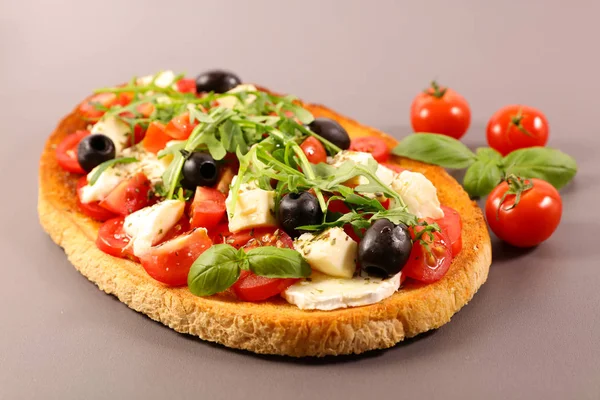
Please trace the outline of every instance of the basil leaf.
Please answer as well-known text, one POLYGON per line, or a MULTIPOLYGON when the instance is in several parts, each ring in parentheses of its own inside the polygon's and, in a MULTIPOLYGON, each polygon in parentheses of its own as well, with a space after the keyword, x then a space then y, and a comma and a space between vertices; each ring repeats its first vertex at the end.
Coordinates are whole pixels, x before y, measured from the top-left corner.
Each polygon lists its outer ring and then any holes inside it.
POLYGON ((503 160, 506 175, 514 174, 523 178, 538 178, 548 182, 558 189, 564 187, 575 175, 577 171, 577 165, 574 159, 568 155, 558 150, 544 147, 532 147, 514 151, 507 155, 503 160))
POLYGON ((280 248, 272 246, 261 247, 255 248, 247 252, 247 257, 250 270, 258 275, 273 278, 298 278, 310 276, 311 270, 309 265, 300 254, 300 253, 292 249, 280 248))
POLYGON ((201 296, 208 296, 225 290, 235 283, 239 277, 240 273, 240 265, 244 265, 246 255, 243 250, 239 251, 227 244, 218 244, 212 246, 199 256, 192 265, 188 275, 188 285, 189 289, 194 295, 201 296))
POLYGON ((88 180, 90 186, 94 185, 102 173, 111 167, 117 164, 126 164, 139 161, 134 157, 127 157, 125 158, 117 158, 106 161, 100 164, 95 168, 93 173, 88 180))
POLYGON ((456 169, 467 168, 477 160, 475 154, 462 143, 457 140, 447 136, 439 134, 421 133, 417 133, 405 137, 392 151, 393 154, 415 160, 448 168, 456 169))
POLYGON ((481 197, 490 193, 494 187, 498 185, 502 180, 503 174, 498 161, 494 160, 488 160, 486 161, 477 161, 468 168, 463 179, 463 185, 468 194, 472 197, 481 197))
POLYGON ((499 152, 494 149, 486 147, 481 147, 483 148, 477 148, 476 151, 477 159, 480 161, 494 161, 498 163, 499 164, 501 164, 502 160, 502 156, 499 152))

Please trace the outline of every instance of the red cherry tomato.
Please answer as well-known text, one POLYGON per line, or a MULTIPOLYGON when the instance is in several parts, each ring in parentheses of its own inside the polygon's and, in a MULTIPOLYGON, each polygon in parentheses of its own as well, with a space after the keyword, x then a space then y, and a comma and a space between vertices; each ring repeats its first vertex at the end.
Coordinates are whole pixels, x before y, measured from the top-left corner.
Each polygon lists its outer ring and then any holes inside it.
POLYGON ((233 291, 239 299, 243 301, 254 302, 262 301, 279 294, 293 284, 298 281, 298 279, 290 278, 269 278, 256 275, 249 271, 242 271, 238 280, 231 287, 233 291))
POLYGON ((145 150, 156 154, 165 147, 167 143, 174 139, 170 136, 165 133, 166 126, 158 121, 154 121, 150 123, 144 138, 142 144, 145 150))
POLYGON ((192 264, 200 255, 212 245, 212 242, 208 236, 205 229, 196 229, 189 233, 176 237, 151 248, 147 253, 140 257, 140 261, 143 267, 150 276, 158 281, 170 286, 182 286, 187 284, 187 277, 192 264))
POLYGON ((449 239, 452 246, 452 253, 454 257, 459 254, 462 248, 462 220, 459 213, 455 210, 447 206, 441 206, 444 213, 444 217, 436 220, 435 221, 448 236, 449 239))
MULTIPOLYGON (((538 178, 519 183, 525 184, 529 183, 533 185, 530 189, 523 191, 519 203, 515 206, 516 196, 508 193, 502 203, 502 199, 509 189, 509 184, 505 182, 500 183, 490 194, 487 199, 485 209, 487 221, 490 228, 499 238, 517 247, 531 247, 537 245, 546 240, 551 236, 558 226, 562 215, 562 201, 558 191, 550 184, 538 178)), ((510 185, 514 185, 513 180, 510 185)))
POLYGON ((521 105, 509 105, 498 110, 489 120, 486 131, 488 144, 503 155, 506 155, 511 152, 518 149, 537 146, 543 146, 547 143, 549 134, 549 127, 548 122, 545 116, 542 112, 535 108, 521 105))
POLYGON ((138 174, 118 184, 99 205, 117 214, 125 216, 150 205, 152 195, 151 188, 151 183, 143 172, 139 172, 138 174))
POLYGON ((225 195, 218 190, 208 187, 202 187, 200 186, 196 188, 195 195, 191 207, 191 221, 190 223, 192 228, 203 227, 209 230, 215 228, 224 217, 226 212, 225 195))
POLYGON ((82 130, 66 136, 56 148, 56 156, 58 164, 65 170, 68 172, 80 174, 84 174, 85 172, 80 165, 77 158, 77 147, 82 139, 91 133, 88 131, 82 130))
POLYGON ((363 137, 359 137, 351 140, 350 150, 355 151, 362 152, 371 153, 375 160, 381 163, 385 163, 389 159, 390 155, 390 151, 385 141, 380 138, 372 136, 367 136, 363 137))
POLYGON ((450 240, 445 232, 441 231, 422 234, 421 239, 427 244, 428 250, 419 240, 415 240, 416 234, 420 233, 423 229, 420 225, 410 229, 411 235, 413 239, 413 247, 407 263, 402 270, 402 274, 425 283, 431 283, 439 280, 446 274, 450 266, 452 259, 452 249, 450 240))
POLYGON ((130 103, 132 98, 131 94, 127 93, 116 94, 114 93, 100 93, 91 97, 79 105, 78 111, 83 118, 93 121, 97 121, 104 115, 105 111, 97 107, 98 104, 102 108, 109 108, 118 105, 124 106, 130 103))
POLYGON ((172 119, 167 125, 165 129, 165 133, 174 139, 179 140, 187 140, 191 133, 198 123, 198 121, 194 121, 194 123, 190 123, 189 112, 186 112, 172 119))
POLYGON ((83 204, 81 201, 81 188, 87 184, 87 177, 83 176, 78 180, 77 187, 77 203, 81 211, 86 215, 96 220, 101 221, 105 221, 112 218, 116 217, 116 214, 100 206, 98 201, 83 204))
POLYGON ((193 79, 188 79, 184 78, 176 82, 176 88, 179 92, 184 93, 196 93, 196 81, 193 79))
POLYGON ((416 96, 411 106, 410 116, 411 122, 414 132, 431 133, 443 134, 454 138, 459 139, 465 134, 470 124, 471 114, 469 104, 462 96, 452 89, 439 87, 436 82, 432 82, 431 87, 416 96))
POLYGON ((316 138, 311 136, 304 140, 300 146, 307 157, 308 161, 313 164, 317 164, 322 162, 326 162, 327 158, 327 154, 325 148, 321 142, 316 138))
POLYGON ((130 244, 130 237, 123 230, 124 217, 115 217, 117 218, 110 219, 103 223, 98 232, 98 236, 96 240, 96 244, 99 249, 104 252, 115 257, 136 259, 131 252, 131 248, 126 247, 130 244))

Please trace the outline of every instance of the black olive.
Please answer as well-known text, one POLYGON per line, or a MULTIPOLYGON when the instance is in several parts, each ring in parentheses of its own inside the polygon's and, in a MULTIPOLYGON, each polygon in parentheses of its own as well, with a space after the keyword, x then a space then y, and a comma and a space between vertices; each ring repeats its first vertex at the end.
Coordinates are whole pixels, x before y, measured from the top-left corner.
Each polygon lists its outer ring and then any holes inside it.
POLYGON ((337 146, 343 150, 349 149, 350 145, 350 137, 346 131, 337 121, 327 118, 317 118, 307 126, 314 132, 337 146))
POLYGON ((182 171, 183 176, 182 185, 188 189, 193 190, 198 186, 212 186, 217 183, 219 174, 219 167, 214 159, 209 153, 201 152, 194 152, 188 157, 184 163, 182 171))
POLYGON ((323 214, 320 208, 317 198, 309 192, 301 192, 299 193, 289 193, 282 198, 279 205, 278 214, 278 218, 279 224, 285 232, 293 238, 301 235, 305 231, 295 229, 300 226, 318 224, 322 223, 323 214))
POLYGON ((403 224, 395 225, 387 219, 381 219, 374 222, 370 228, 366 231, 364 236, 359 245, 358 252, 358 260, 362 268, 367 274, 387 278, 392 276, 400 272, 408 260, 412 249, 412 241, 407 226, 403 224))
POLYGON ((212 70, 200 74, 196 79, 196 89, 198 93, 207 92, 224 93, 232 89, 242 83, 239 77, 230 72, 222 70, 212 70))
POLYGON ((116 152, 114 144, 112 140, 106 136, 101 134, 93 134, 83 138, 78 145, 77 152, 77 156, 79 164, 86 172, 90 172, 94 168, 100 164, 115 157, 116 152))

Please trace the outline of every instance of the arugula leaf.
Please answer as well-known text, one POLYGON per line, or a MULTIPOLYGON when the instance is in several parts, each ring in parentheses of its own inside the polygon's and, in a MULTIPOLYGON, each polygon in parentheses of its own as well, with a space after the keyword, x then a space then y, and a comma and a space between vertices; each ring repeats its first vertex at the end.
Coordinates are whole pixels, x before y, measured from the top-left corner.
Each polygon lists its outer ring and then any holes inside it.
POLYGON ((395 224, 403 224, 407 226, 414 226, 418 224, 418 218, 414 215, 402 209, 397 208, 378 212, 369 219, 371 223, 376 220, 381 219, 387 219, 391 222, 395 224))
POLYGON ((219 132, 221 137, 222 144, 227 152, 235 152, 239 146, 241 152, 245 154, 248 150, 248 146, 244 137, 243 132, 239 125, 235 123, 230 119, 224 122, 219 128, 219 132))
POLYGON ((280 248, 272 246, 264 246, 255 248, 247 252, 247 256, 249 264, 249 269, 257 275, 273 278, 298 278, 310 276, 311 272, 310 266, 303 258, 300 253, 292 249, 280 248))
POLYGON ((568 155, 558 150, 544 147, 532 147, 514 151, 504 157, 503 162, 505 169, 505 175, 516 175, 522 178, 538 178, 548 182, 558 189, 560 189, 570 182, 577 172, 577 165, 575 160, 568 155))
POLYGON ((225 290, 239 279, 240 269, 247 257, 245 253, 242 249, 238 250, 227 244, 218 244, 212 246, 205 251, 196 259, 192 265, 188 275, 188 285, 189 289, 194 295, 201 296, 208 296, 225 290))
POLYGON ((451 168, 456 169, 467 168, 477 160, 476 155, 461 142, 446 135, 426 133, 417 133, 405 137, 392 151, 393 154, 400 156, 427 163, 441 166, 445 168, 451 168))
POLYGON ((90 186, 94 185, 102 173, 111 167, 117 164, 127 164, 138 161, 138 159, 134 157, 127 157, 123 158, 117 158, 106 161, 100 164, 94 169, 92 174, 88 180, 90 186))

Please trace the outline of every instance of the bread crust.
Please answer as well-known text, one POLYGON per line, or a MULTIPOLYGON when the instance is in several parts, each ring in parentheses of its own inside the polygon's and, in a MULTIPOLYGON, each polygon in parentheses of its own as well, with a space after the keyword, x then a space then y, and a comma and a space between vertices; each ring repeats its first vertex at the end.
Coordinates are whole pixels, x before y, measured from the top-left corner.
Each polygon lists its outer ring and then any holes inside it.
MULTIPOLYGON (((75 189, 77 177, 63 171, 57 163, 54 148, 67 135, 87 125, 74 111, 63 119, 48 140, 40 160, 38 210, 41 225, 54 241, 63 248, 69 260, 77 270, 107 293, 112 294, 131 308, 182 333, 186 333, 233 348, 248 350, 256 353, 284 355, 297 357, 351 354, 391 347, 403 340, 443 325, 470 300, 487 278, 491 257, 490 239, 481 211, 457 182, 441 168, 406 159, 394 157, 392 161, 405 168, 424 173, 437 188, 440 201, 458 211, 463 219, 463 251, 454 259, 446 276, 433 284, 406 283, 399 292, 379 303, 367 306, 330 311, 303 311, 279 298, 263 303, 240 302, 227 293, 204 298, 192 295, 187 288, 169 288, 148 276, 140 264, 108 255, 99 250, 95 244, 99 223, 82 214, 77 207, 75 189)), ((321 105, 304 104, 316 116, 334 118, 346 128, 351 137, 372 135, 383 138, 390 147, 397 143, 394 139, 377 130, 360 124, 321 105)))

